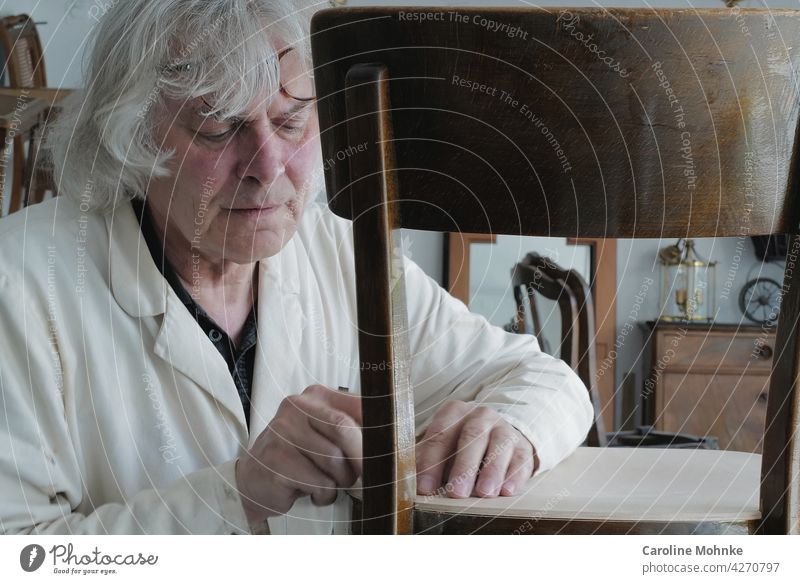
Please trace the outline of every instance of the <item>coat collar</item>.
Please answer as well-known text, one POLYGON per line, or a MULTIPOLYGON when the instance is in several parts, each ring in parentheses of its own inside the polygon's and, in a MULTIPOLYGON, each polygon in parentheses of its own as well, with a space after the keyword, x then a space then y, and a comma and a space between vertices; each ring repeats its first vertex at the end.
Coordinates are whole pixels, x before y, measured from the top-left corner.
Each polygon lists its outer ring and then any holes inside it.
MULTIPOLYGON (((119 205, 106 216, 109 237, 111 290, 116 301, 131 317, 142 318, 163 315, 153 349, 155 353, 206 391, 238 420, 245 443, 247 434, 241 402, 225 361, 168 284, 153 260, 131 204, 124 203, 119 205)), ((251 400, 251 429, 260 431, 274 415, 281 400, 298 389, 290 387, 292 375, 302 357, 298 350, 306 319, 300 300, 299 274, 301 255, 297 233, 277 255, 259 261, 258 341, 251 400)))
POLYGON ((152 258, 132 206, 127 202, 116 206, 106 217, 109 240, 110 275, 112 292, 117 303, 130 315, 134 317, 154 316, 166 312, 168 284, 161 274, 152 258))

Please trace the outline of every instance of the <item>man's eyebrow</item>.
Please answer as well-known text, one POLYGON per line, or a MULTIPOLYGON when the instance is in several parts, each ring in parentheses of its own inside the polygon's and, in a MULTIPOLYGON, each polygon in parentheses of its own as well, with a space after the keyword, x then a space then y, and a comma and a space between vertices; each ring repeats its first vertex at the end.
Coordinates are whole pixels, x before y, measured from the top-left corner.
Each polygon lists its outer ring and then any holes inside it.
MULTIPOLYGON (((191 116, 201 119, 210 119, 216 122, 234 125, 246 124, 250 118, 245 115, 240 115, 225 117, 214 115, 208 115, 203 113, 204 106, 189 108, 191 116)), ((289 118, 299 113, 309 110, 313 102, 308 102, 298 102, 286 111, 281 113, 276 117, 283 118, 289 118)))
MULTIPOLYGON (((283 119, 288 119, 295 115, 308 110, 312 104, 311 102, 299 102, 287 110, 279 113, 273 117, 283 119)), ((234 116, 223 121, 235 124, 246 124, 251 118, 247 116, 234 116)))

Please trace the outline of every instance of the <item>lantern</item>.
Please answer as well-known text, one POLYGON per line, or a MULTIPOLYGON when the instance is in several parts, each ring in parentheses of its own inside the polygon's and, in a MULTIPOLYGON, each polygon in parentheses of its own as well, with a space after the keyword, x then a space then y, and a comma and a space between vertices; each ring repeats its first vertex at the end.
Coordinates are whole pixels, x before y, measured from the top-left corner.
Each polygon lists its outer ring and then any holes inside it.
POLYGON ((662 309, 660 319, 667 321, 712 321, 716 311, 715 273, 716 263, 702 260, 697 254, 693 239, 678 240, 675 245, 662 249, 659 253, 661 264, 661 292, 660 299, 662 309))

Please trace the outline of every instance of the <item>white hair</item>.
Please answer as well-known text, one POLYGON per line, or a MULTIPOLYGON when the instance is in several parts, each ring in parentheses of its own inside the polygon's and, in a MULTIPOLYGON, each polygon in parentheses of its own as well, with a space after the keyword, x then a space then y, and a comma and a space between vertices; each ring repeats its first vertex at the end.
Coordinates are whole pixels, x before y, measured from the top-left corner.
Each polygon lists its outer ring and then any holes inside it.
POLYGON ((118 0, 106 13, 93 32, 91 55, 87 63, 86 87, 65 99, 60 113, 46 139, 47 152, 54 164, 56 185, 61 194, 79 199, 83 207, 103 212, 123 201, 142 196, 151 177, 168 176, 165 163, 173 153, 160 150, 152 134, 164 98, 184 100, 211 94, 215 97, 208 115, 235 116, 266 91, 272 95, 279 83, 275 48, 270 41, 276 38, 296 48, 310 63, 309 22, 314 2, 305 0, 118 0))

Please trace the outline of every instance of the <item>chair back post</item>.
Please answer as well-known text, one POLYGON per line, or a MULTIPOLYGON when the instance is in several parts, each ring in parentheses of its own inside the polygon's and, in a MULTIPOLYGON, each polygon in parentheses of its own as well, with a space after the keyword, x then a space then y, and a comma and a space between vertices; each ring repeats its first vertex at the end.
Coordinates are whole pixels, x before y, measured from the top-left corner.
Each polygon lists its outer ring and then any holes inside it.
POLYGON ((577 371, 579 376, 587 387, 595 415, 593 424, 588 437, 588 445, 603 447, 607 445, 607 440, 601 402, 596 380, 597 368, 595 341, 596 333, 594 307, 590 289, 583 277, 575 270, 571 269, 567 271, 565 283, 575 297, 578 305, 578 362, 577 371))
MULTIPOLYGON (((578 337, 576 328, 578 309, 577 301, 571 291, 566 288, 562 282, 552 278, 537 266, 519 263, 515 266, 512 276, 512 285, 514 289, 517 306, 517 313, 524 315, 524 302, 526 298, 532 316, 536 310, 536 293, 557 303, 561 320, 561 336, 559 344, 559 358, 567 363, 571 368, 576 369, 578 364, 578 337)), ((517 330, 524 333, 524 327, 517 330)))
MULTIPOLYGON (((586 387, 594 409, 594 421, 587 437, 587 445, 601 447, 608 445, 602 415, 601 404, 595 376, 597 371, 596 352, 594 344, 595 330, 594 310, 590 288, 581 275, 575 269, 564 269, 548 258, 534 252, 529 252, 520 264, 537 270, 545 279, 557 283, 558 289, 557 297, 561 306, 568 297, 571 305, 569 317, 562 306, 562 347, 569 341, 571 352, 568 359, 562 358, 576 371, 586 387)), ((541 293, 546 291, 537 288, 541 293)))
POLYGON ((800 402, 797 389, 800 381, 800 279, 796 273, 800 271, 800 234, 790 236, 783 282, 781 308, 776 336, 775 347, 782 347, 775 353, 768 395, 767 420, 763 442, 760 499, 762 517, 757 532, 765 534, 800 534, 800 456, 797 433, 800 429, 800 402))
POLYGON ((511 331, 518 333, 529 333, 535 336, 539 344, 541 350, 548 352, 546 348, 547 340, 543 335, 543 328, 537 305, 535 294, 529 289, 521 270, 515 265, 510 271, 512 286, 512 290, 515 302, 516 308, 515 316, 511 322, 511 331), (532 329, 529 332, 526 320, 526 312, 530 313, 532 329), (529 310, 526 311, 525 304, 527 303, 529 310))
POLYGON ((357 64, 348 71, 345 84, 348 143, 352 146, 366 144, 366 148, 353 148, 349 163, 352 181, 348 188, 352 209, 358 315, 363 427, 363 489, 361 534, 412 534, 413 507, 416 490, 415 440, 413 402, 408 372, 409 357, 405 292, 401 248, 393 241, 401 234, 394 199, 396 191, 390 110, 386 67, 379 64, 357 64))

